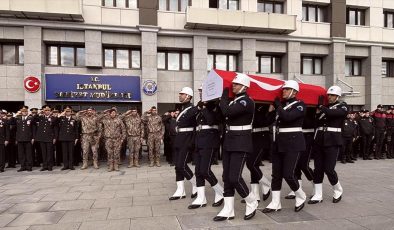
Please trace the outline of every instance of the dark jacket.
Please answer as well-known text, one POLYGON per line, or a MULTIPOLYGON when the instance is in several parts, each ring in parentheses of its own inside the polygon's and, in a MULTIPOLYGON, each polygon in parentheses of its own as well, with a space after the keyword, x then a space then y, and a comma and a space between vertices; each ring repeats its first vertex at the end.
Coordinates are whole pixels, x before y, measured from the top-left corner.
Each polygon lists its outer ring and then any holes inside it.
POLYGON ((342 136, 345 138, 356 138, 357 136, 357 127, 358 125, 356 121, 348 118, 344 120, 342 131, 342 136))
POLYGON ((58 119, 52 116, 47 117, 42 115, 38 116, 38 115, 34 117, 34 121, 35 121, 37 127, 36 130, 34 137, 35 140, 40 142, 44 142, 48 143, 49 142, 53 142, 54 139, 57 139, 58 131, 57 120, 58 119))
MULTIPOLYGON (((214 102, 208 102, 206 106, 200 110, 196 117, 197 127, 205 125, 214 126, 218 126, 220 122, 220 109, 216 106, 214 102)), ((196 127, 196 134, 195 143, 197 148, 219 148, 220 140, 220 134, 218 129, 202 129, 198 131, 196 127)))
POLYGON ((358 122, 359 125, 360 135, 374 135, 374 129, 373 122, 373 118, 369 117, 361 117, 358 122))
POLYGON ((10 128, 7 120, 5 119, 0 119, 0 145, 4 145, 5 141, 9 141, 10 139, 10 128))
MULTIPOLYGON (((198 112, 198 108, 189 103, 182 105, 182 109, 178 116, 176 120, 176 127, 177 129, 182 128, 195 128, 196 124, 196 116, 198 112)), ((174 145, 175 149, 180 149, 180 151, 190 151, 192 148, 194 144, 194 131, 190 131, 192 132, 177 132, 177 134, 175 138, 175 143, 174 145)))
POLYGON ((33 117, 29 116, 27 116, 24 120, 21 115, 16 118, 16 141, 19 142, 30 142, 33 138, 34 140, 34 133, 36 128, 34 122, 33 117))
POLYGON ((375 110, 372 116, 374 120, 374 123, 375 131, 379 130, 380 131, 384 131, 386 127, 386 113, 381 111, 375 110))
POLYGON ((78 140, 78 125, 77 121, 73 118, 72 117, 68 118, 64 117, 60 117, 59 119, 58 117, 58 140, 61 141, 75 141, 77 138, 78 140))

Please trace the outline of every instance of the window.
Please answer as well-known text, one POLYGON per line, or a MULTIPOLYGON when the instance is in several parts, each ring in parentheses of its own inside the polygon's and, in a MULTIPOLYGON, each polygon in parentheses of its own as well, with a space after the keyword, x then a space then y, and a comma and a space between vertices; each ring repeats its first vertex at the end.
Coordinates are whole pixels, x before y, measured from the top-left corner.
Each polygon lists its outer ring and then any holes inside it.
POLYGON ((102 0, 102 6, 112 7, 127 8, 131 8, 135 9, 138 8, 138 0, 102 0))
POLYGON ((208 56, 207 70, 210 71, 211 69, 215 69, 231 71, 237 71, 237 55, 233 54, 227 54, 213 53, 209 53, 208 56))
POLYGON ((141 55, 140 50, 136 49, 124 48, 104 48, 104 52, 103 56, 104 60, 104 67, 116 68, 133 69, 137 69, 141 67, 140 65, 141 61, 141 55))
POLYGON ((166 11, 176 11, 185 12, 187 7, 191 5, 191 0, 159 0, 159 10, 166 11))
POLYGON ((351 8, 347 8, 347 24, 352 25, 365 25, 365 10, 361 9, 351 8))
POLYGON ((64 46, 51 45, 47 47, 47 65, 72 66, 85 66, 85 48, 82 47, 64 46))
POLYGON ((384 27, 389 28, 394 28, 394 12, 385 11, 384 14, 384 27))
POLYGON ((303 19, 304 21, 315 22, 328 22, 327 12, 327 8, 326 6, 318 5, 314 5, 304 4, 302 8, 303 15, 303 19))
POLYGON ((282 14, 283 12, 283 2, 279 2, 264 0, 258 0, 257 3, 257 8, 259 12, 276 13, 282 14))
POLYGON ((361 74, 361 60, 357 59, 346 59, 345 62, 345 76, 360 76, 361 74))
POLYGON ((157 56, 158 58, 157 63, 157 67, 158 69, 175 71, 184 70, 190 70, 191 65, 190 54, 191 53, 172 51, 159 51, 157 56))
POLYGON ((0 64, 24 64, 24 47, 23 45, 7 44, 0 44, 0 64))
POLYGON ((239 10, 239 0, 209 0, 209 8, 227 9, 230 10, 239 10))
POLYGON ((321 75, 322 73, 322 58, 318 57, 302 57, 302 67, 301 65, 302 71, 301 69, 302 74, 309 75, 321 75))
POLYGON ((383 60, 382 63, 382 77, 394 77, 394 61, 392 60, 383 60))
POLYGON ((261 73, 280 73, 281 71, 281 57, 275 56, 265 55, 261 55, 257 57, 258 61, 258 72, 261 73))

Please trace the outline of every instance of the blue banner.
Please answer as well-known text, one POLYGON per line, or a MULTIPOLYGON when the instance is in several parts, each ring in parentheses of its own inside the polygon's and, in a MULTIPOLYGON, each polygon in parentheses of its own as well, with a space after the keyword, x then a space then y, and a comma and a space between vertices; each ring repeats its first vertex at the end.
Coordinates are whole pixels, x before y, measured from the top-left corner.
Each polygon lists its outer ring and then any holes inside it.
POLYGON ((70 74, 45 74, 45 80, 46 84, 45 97, 46 101, 75 101, 98 102, 141 102, 140 77, 136 76, 105 75, 92 75, 70 74))

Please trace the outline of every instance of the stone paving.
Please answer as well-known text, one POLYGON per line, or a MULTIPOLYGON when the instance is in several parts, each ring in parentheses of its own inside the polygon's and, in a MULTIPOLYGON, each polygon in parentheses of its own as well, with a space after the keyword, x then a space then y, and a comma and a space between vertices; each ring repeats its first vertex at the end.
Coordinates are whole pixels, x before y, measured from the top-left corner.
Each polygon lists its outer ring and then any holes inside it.
MULTIPOLYGON (((188 198, 178 201, 169 201, 168 197, 175 191, 174 168, 166 164, 161 167, 148 167, 146 162, 139 168, 125 168, 126 164, 121 165, 121 171, 107 173, 103 162, 99 171, 91 168, 87 170, 63 171, 58 167, 52 172, 39 172, 37 167, 33 172, 17 173, 15 168, 0 174, 0 229, 9 230, 41 229, 46 230, 95 230, 158 229, 162 230, 189 229, 334 229, 394 229, 394 160, 366 161, 359 160, 356 164, 338 164, 337 169, 344 192, 342 201, 336 205, 331 202, 332 191, 326 179, 324 186, 324 202, 316 205, 307 205, 299 214, 293 211, 294 201, 282 199, 282 212, 266 215, 260 212, 250 221, 243 221, 245 205, 240 203, 240 197, 236 196, 236 218, 230 221, 215 222, 211 219, 222 209, 211 207, 214 195, 212 190, 207 185, 207 198, 209 203, 207 207, 195 210, 186 209, 191 202, 190 195, 191 185, 186 181, 186 186, 188 198)), ((270 178, 271 165, 265 161, 266 166, 262 167, 265 174, 270 178)), ((212 167, 214 172, 221 177, 221 165, 212 167)), ((311 184, 304 182, 307 194, 312 192, 311 184)), ((284 183, 282 197, 286 195, 290 188, 284 183)), ((244 178, 249 182, 249 172, 245 167, 244 178)), ((264 208, 271 199, 260 203, 259 208, 264 208)))

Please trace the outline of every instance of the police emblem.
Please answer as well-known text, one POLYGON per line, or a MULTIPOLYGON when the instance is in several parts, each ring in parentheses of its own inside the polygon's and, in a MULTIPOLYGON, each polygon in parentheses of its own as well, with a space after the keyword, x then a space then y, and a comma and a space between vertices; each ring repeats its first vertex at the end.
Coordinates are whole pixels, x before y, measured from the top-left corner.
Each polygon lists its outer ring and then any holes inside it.
POLYGON ((303 111, 303 106, 297 106, 297 108, 299 111, 303 111))
POLYGON ((151 80, 146 80, 143 84, 143 91, 146 95, 151 96, 155 94, 157 90, 157 85, 155 81, 151 80))
POLYGON ((241 104, 246 107, 247 103, 245 100, 241 100, 240 103, 241 104))

